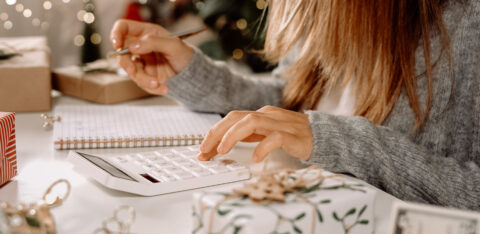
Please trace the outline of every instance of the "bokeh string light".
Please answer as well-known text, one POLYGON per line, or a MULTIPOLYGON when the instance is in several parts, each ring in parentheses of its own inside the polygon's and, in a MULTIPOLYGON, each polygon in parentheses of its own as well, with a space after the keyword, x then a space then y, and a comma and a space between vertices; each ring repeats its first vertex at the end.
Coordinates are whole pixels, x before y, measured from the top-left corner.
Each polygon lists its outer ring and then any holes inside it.
MULTIPOLYGON (((84 4, 84 8, 78 11, 76 15, 77 20, 83 23, 88 24, 92 24, 94 23, 96 19, 95 10, 95 6, 92 0, 82 0, 84 4)), ((87 41, 88 39, 93 45, 98 45, 102 42, 102 38, 100 34, 98 33, 94 33, 91 35, 87 38, 86 39, 84 35, 80 34, 79 34, 74 37, 74 45, 78 46, 79 47, 83 46, 87 41)))
MULTIPOLYGON (((56 4, 69 4, 72 0, 44 0, 41 4, 42 12, 35 12, 28 6, 32 2, 29 0, 0 0, 1 1, 5 1, 5 4, 16 12, 25 18, 25 20, 30 21, 34 28, 38 28, 44 32, 47 31, 50 25, 49 21, 46 19, 45 14, 52 11, 56 4)), ((81 23, 91 24, 95 22, 96 16, 94 13, 95 6, 91 0, 77 0, 82 2, 86 5, 76 13, 76 17, 81 23)), ((83 35, 76 35, 72 40, 74 45, 81 46, 85 43, 85 40, 90 40, 94 44, 100 44, 102 40, 101 34, 95 33, 89 37, 91 38, 84 38, 83 35)), ((5 11, 0 11, 0 30, 10 30, 14 29, 15 24, 13 21, 11 16, 5 11)))
POLYGON ((16 11, 20 13, 21 12, 23 12, 24 8, 23 4, 19 3, 20 4, 16 4, 15 7, 16 11))
POLYGON ((46 10, 50 10, 51 9, 53 5, 52 6, 52 2, 47 0, 48 1, 44 1, 43 6, 44 9, 46 10))
MULTIPOLYGON (((28 1, 12 0, 5 0, 6 5, 12 7, 15 11, 23 16, 26 20, 31 21, 33 27, 39 28, 44 31, 48 29, 49 23, 45 19, 44 15, 42 16, 38 13, 27 7, 28 1)), ((6 30, 12 30, 14 27, 14 22, 8 18, 10 18, 7 12, 0 12, 0 19, 3 24, 3 28, 6 30)), ((52 9, 53 4, 51 0, 44 0, 42 6, 45 11, 52 9)))

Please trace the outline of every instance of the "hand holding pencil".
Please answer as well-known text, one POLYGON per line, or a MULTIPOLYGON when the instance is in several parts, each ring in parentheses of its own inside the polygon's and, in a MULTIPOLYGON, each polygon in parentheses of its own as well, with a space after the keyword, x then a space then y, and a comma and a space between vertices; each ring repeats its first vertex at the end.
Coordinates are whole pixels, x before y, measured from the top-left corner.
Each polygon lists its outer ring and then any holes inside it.
POLYGON ((192 36, 204 30, 202 29, 197 29, 178 34, 172 34, 162 27, 158 25, 127 20, 118 20, 115 24, 111 32, 111 41, 114 47, 117 51, 119 64, 129 75, 134 82, 148 92, 153 94, 164 95, 168 93, 168 87, 165 85, 166 81, 177 74, 186 67, 194 54, 194 50, 182 41, 185 37, 192 36), (139 59, 131 59, 133 55, 139 59))

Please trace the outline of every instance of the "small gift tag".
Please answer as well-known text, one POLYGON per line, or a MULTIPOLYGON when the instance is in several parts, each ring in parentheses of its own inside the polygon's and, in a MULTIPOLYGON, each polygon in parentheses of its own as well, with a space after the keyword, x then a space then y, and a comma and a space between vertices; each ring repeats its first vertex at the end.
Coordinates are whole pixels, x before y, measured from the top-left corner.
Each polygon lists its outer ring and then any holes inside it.
POLYGON ((403 202, 396 202, 393 206, 389 229, 388 233, 395 234, 415 233, 416 234, 429 234, 433 233, 438 234, 480 234, 480 213, 449 208, 439 207, 428 205, 403 202))

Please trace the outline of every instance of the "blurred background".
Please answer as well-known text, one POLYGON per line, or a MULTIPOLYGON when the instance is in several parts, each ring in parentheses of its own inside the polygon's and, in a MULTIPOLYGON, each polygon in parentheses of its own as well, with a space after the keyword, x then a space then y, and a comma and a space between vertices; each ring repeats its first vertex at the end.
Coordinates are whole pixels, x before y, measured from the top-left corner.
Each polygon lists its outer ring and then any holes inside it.
POLYGON ((212 58, 219 60, 225 60, 248 72, 264 72, 269 70, 273 67, 267 65, 255 51, 262 49, 264 19, 263 14, 267 14, 265 0, 95 0, 0 0, 0 37, 12 37, 45 35, 48 39, 48 43, 51 49, 51 64, 53 68, 71 65, 79 65, 105 57, 108 52, 113 50, 109 40, 109 33, 116 19, 123 18, 160 24, 172 32, 181 32, 203 25, 207 25, 209 30, 189 39, 188 42, 198 47, 212 58))

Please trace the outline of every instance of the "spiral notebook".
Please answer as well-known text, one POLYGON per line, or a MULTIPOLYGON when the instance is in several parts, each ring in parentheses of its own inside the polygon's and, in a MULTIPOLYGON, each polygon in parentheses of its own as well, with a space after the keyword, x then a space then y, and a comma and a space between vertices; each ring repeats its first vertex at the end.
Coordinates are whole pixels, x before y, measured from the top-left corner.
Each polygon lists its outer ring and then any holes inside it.
POLYGON ((55 115, 59 116, 61 120, 54 123, 54 145, 55 149, 73 149, 106 148, 145 147, 170 146, 178 146, 200 144, 209 128, 221 119, 220 115, 215 114, 199 113, 190 111, 182 107, 148 106, 89 106, 59 106, 55 108, 55 115))

